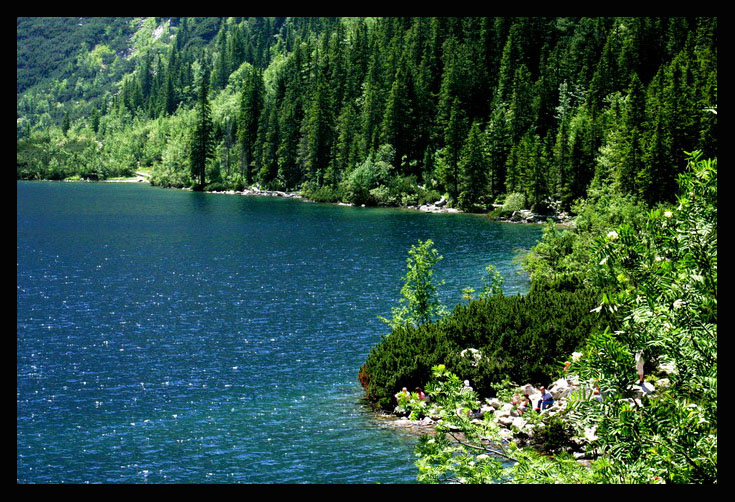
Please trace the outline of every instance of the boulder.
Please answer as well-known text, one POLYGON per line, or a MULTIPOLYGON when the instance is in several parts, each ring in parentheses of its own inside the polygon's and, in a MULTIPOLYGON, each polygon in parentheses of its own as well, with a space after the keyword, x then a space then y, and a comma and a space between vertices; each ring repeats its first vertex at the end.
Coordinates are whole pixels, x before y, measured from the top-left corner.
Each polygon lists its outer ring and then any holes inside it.
POLYGON ((511 427, 516 429, 520 431, 521 430, 526 426, 527 422, 526 420, 519 416, 519 417, 514 418, 512 422, 511 423, 511 427))
POLYGON ((566 378, 561 378, 553 383, 548 389, 548 390, 552 395, 555 400, 557 400, 568 397, 576 388, 576 386, 570 385, 566 378))
POLYGON ((527 384, 521 387, 521 388, 524 395, 528 395, 529 397, 535 395, 540 394, 540 392, 534 387, 530 384, 527 384))
POLYGON ((505 415, 503 416, 498 416, 497 419, 497 423, 504 427, 510 427, 513 423, 515 419, 514 418, 509 416, 510 415, 505 415))
POLYGON ((486 400, 489 405, 495 409, 497 409, 501 408, 502 404, 502 403, 499 399, 495 398, 491 398, 486 400))
POLYGON ((472 348, 468 348, 461 351, 460 354, 461 357, 466 358, 470 360, 473 367, 477 367, 482 357, 481 353, 478 349, 472 348))

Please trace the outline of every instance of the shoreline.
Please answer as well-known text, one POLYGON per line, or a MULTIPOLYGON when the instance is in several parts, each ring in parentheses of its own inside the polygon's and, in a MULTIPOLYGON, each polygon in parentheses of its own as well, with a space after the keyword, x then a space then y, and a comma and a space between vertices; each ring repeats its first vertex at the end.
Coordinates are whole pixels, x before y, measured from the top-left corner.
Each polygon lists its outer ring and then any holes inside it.
MULTIPOLYGON (((327 204, 352 207, 380 207, 388 209, 401 209, 433 214, 464 214, 485 217, 494 222, 501 223, 536 225, 543 225, 547 223, 548 219, 552 219, 556 225, 562 228, 570 228, 573 218, 565 217, 536 215, 529 210, 523 210, 515 212, 509 217, 495 218, 491 216, 489 212, 481 213, 466 212, 456 208, 445 207, 446 203, 444 197, 435 203, 418 206, 414 205, 404 206, 368 206, 342 202, 321 202, 312 200, 303 195, 300 191, 292 192, 273 190, 263 190, 251 187, 243 190, 202 191, 202 193, 232 195, 288 198, 301 200, 305 202, 327 204)), ((161 188, 194 191, 190 188, 165 187, 151 183, 149 174, 136 170, 136 176, 121 178, 111 178, 102 180, 78 179, 48 180, 16 180, 20 181, 46 181, 69 182, 98 183, 144 183, 161 188)))

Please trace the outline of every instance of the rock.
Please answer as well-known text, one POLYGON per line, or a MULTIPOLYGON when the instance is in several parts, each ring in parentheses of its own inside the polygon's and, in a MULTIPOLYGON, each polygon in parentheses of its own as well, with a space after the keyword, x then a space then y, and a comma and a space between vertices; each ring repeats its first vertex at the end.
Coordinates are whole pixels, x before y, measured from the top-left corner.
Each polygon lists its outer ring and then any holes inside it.
POLYGON ((480 411, 483 416, 488 413, 493 414, 495 413, 495 409, 493 406, 489 405, 485 405, 481 406, 480 411))
POLYGON ((500 411, 496 411, 495 416, 497 423, 503 426, 508 426, 512 423, 514 418, 510 416, 510 412, 500 411))
POLYGON ((502 439, 507 441, 513 439, 514 435, 512 431, 511 431, 506 428, 501 428, 499 432, 500 435, 502 439))
POLYGON ((632 388, 633 391, 636 392, 636 397, 641 398, 645 395, 649 395, 655 391, 654 385, 650 382, 645 381, 640 385, 633 385, 632 388))
POLYGON ((494 408, 494 409, 498 409, 501 408, 502 404, 497 398, 489 398, 491 399, 487 399, 488 404, 494 408))
POLYGON ((657 382, 659 388, 663 389, 671 386, 671 381, 667 378, 659 378, 657 382))
POLYGON ((528 395, 529 397, 538 394, 540 394, 538 390, 530 384, 527 384, 521 387, 524 395, 528 395))
POLYGON ((658 373, 667 376, 673 375, 677 373, 677 369, 674 362, 659 364, 657 368, 658 373))
POLYGON ((558 400, 569 396, 576 388, 576 386, 569 385, 567 379, 563 378, 558 380, 551 385, 548 390, 552 395, 555 400, 558 400))
POLYGON ((521 430, 523 430, 527 423, 527 421, 519 416, 519 417, 514 418, 512 422, 511 423, 511 427, 516 429, 520 431, 521 430))
POLYGON ((460 357, 467 358, 471 360, 471 364, 474 368, 478 365, 482 357, 481 353, 478 349, 472 348, 468 348, 460 352, 460 357))
POLYGON ((596 434, 596 429, 593 427, 586 427, 584 430, 584 437, 588 442, 596 441, 598 438, 596 434))

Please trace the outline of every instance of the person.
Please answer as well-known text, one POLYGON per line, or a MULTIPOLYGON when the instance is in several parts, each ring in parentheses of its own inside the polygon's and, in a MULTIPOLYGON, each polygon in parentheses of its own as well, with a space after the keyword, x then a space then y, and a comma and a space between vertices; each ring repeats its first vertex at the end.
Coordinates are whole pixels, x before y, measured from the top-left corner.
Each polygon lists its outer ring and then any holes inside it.
POLYGON ((639 351, 639 352, 635 354, 635 361, 636 365, 635 365, 639 380, 638 384, 641 385, 643 384, 645 376, 644 371, 644 362, 643 351, 639 351))
POLYGON ((532 403, 529 396, 526 394, 524 394, 522 399, 518 408, 518 412, 520 416, 521 415, 527 410, 531 409, 532 407, 532 403))
POLYGON ((598 388, 595 388, 593 391, 593 399, 598 400, 596 401, 602 402, 602 398, 600 394, 600 392, 598 388))
POLYGON ((553 397, 543 386, 539 389, 541 393, 541 399, 539 399, 537 406, 537 411, 541 411, 549 408, 553 405, 554 401, 553 397))
POLYGON ((401 391, 395 394, 395 396, 394 396, 399 404, 403 401, 408 401, 410 398, 410 394, 407 389, 406 387, 403 387, 401 391))
POLYGON ((416 387, 415 391, 417 394, 420 401, 425 400, 426 398, 426 396, 421 387, 416 387))

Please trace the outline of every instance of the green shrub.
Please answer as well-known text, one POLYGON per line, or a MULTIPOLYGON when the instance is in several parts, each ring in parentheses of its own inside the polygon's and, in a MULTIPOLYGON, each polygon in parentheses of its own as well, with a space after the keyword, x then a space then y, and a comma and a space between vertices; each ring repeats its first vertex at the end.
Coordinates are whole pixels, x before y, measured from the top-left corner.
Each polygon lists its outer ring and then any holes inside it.
POLYGON ((526 200, 524 194, 515 192, 507 195, 503 204, 502 209, 503 212, 511 212, 520 210, 525 208, 526 200))
POLYGON ((448 370, 469 379, 475 390, 483 397, 495 394, 495 383, 505 380, 536 384, 547 383, 550 378, 559 371, 560 361, 583 344, 591 330, 611 323, 606 312, 595 313, 590 311, 599 304, 599 295, 591 290, 581 289, 571 291, 537 288, 524 296, 496 296, 455 307, 452 314, 437 321, 413 327, 396 327, 372 349, 360 371, 359 378, 365 390, 368 401, 379 408, 390 409, 391 397, 403 386, 410 388, 426 385, 431 375, 431 368, 438 364, 445 364, 448 370), (478 363, 459 354, 466 348, 478 348, 483 356, 478 363))
POLYGON ((228 186, 221 182, 213 182, 204 186, 203 190, 205 191, 220 192, 224 191, 229 190, 228 186))
POLYGON ((333 187, 327 185, 317 188, 313 187, 309 187, 302 190, 305 197, 316 202, 334 203, 342 200, 343 196, 343 192, 337 187, 333 187))

